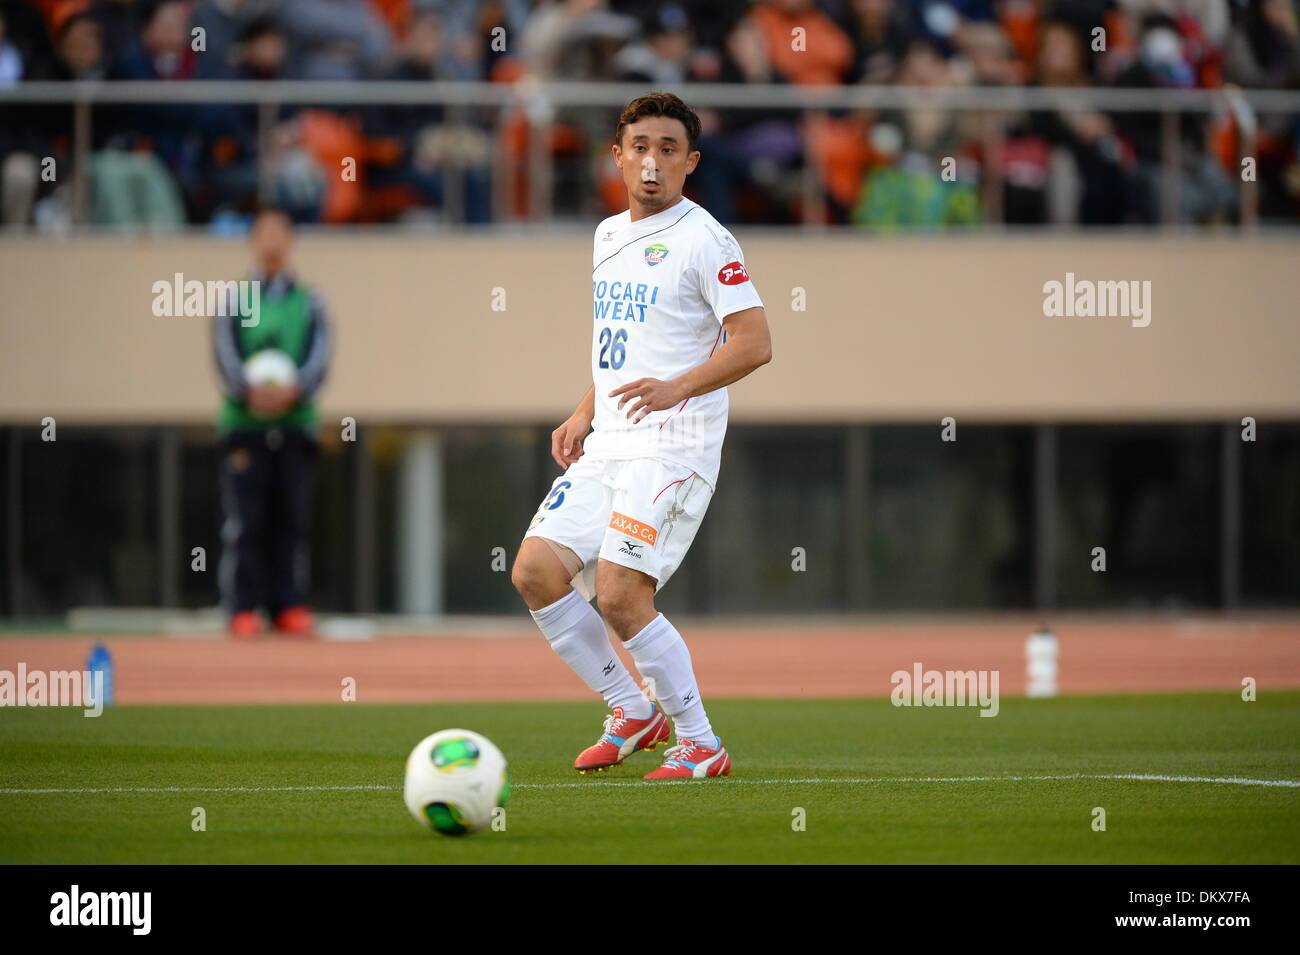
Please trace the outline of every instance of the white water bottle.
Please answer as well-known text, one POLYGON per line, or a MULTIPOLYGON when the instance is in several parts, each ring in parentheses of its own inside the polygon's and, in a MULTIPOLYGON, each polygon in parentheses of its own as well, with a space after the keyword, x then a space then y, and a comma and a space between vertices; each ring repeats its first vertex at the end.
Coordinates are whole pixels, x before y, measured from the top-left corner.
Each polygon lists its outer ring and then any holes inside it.
POLYGON ((1058 653, 1058 642, 1054 634, 1044 625, 1030 635, 1026 644, 1027 680, 1026 696, 1033 698, 1053 697, 1057 695, 1058 653))

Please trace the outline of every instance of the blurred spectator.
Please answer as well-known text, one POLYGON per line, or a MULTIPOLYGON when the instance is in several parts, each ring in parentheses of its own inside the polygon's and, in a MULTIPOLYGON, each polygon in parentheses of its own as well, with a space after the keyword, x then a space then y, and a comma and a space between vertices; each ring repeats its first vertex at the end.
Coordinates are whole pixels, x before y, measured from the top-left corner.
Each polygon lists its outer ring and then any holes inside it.
POLYGON ((136 46, 141 21, 147 14, 141 11, 148 6, 148 0, 94 0, 90 8, 91 14, 101 25, 105 47, 109 54, 110 60, 124 56, 136 46))
POLYGON ((219 77, 229 71, 236 49, 249 24, 273 18, 280 0, 199 0, 194 12, 193 21, 194 27, 204 30, 205 50, 201 56, 200 75, 206 78, 219 77))
MULTIPOLYGON (((1039 61, 1038 36, 1040 29, 1045 32, 1049 23, 1070 28, 1082 43, 1084 70, 1090 83, 1113 83, 1114 76, 1130 62, 1133 56, 1133 43, 1131 23, 1137 23, 1125 11, 1118 0, 1047 0, 1042 5, 1041 16, 1033 20, 1033 46, 1024 58, 1025 63, 1031 66, 1039 61)), ((1012 3, 1035 5, 1037 0, 1000 0, 999 19, 1005 31, 1014 37, 1018 24, 1007 15, 1012 3)))
MULTIPOLYGON (((1014 50, 1017 61, 1023 65, 1032 64, 1037 59, 1040 22, 1042 18, 1044 0, 998 0, 996 7, 997 22, 1014 50)), ((1081 3, 1091 3, 1095 0, 1064 0, 1056 5, 1077 8, 1081 3)))
POLYGON ((1139 23, 1151 16, 1159 15, 1174 23, 1184 36, 1197 38, 1212 48, 1221 49, 1227 41, 1231 25, 1228 0, 1117 0, 1120 6, 1134 23, 1139 23))
POLYGON ((1017 85, 1024 81, 1020 65, 1015 58, 1013 49, 1006 35, 996 24, 989 22, 979 22, 966 25, 958 34, 957 41, 959 52, 957 63, 966 83, 979 86, 998 86, 1017 85))
MULTIPOLYGON (((1034 127, 1031 114, 1016 112, 999 116, 1002 128, 1001 151, 998 160, 1002 185, 1002 221, 1011 224, 1040 224, 1047 219, 1048 189, 1050 170, 1050 145, 1034 127)), ((967 23, 956 33, 955 41, 960 53, 952 62, 954 75, 975 86, 1010 86, 1022 83, 1021 69, 1007 35, 993 22, 967 23)), ((976 150, 985 163, 989 160, 982 141, 981 116, 968 114, 961 117, 958 124, 967 139, 980 144, 976 150)))
POLYGON ((386 67, 392 39, 386 24, 366 0, 281 0, 279 15, 289 46, 290 75, 294 78, 321 80, 352 80, 379 76, 386 67))
POLYGON ((512 80, 508 67, 519 60, 527 22, 534 6, 533 0, 414 0, 415 12, 433 13, 440 18, 446 39, 443 55, 443 72, 451 78, 466 80, 490 79, 497 80, 512 80))
MULTIPOLYGON (((430 80, 451 78, 447 59, 445 55, 448 51, 448 39, 441 16, 432 12, 422 12, 416 14, 409 25, 406 34, 398 40, 395 51, 398 58, 386 74, 386 78, 402 80, 430 80)), ((435 121, 441 118, 441 106, 414 107, 427 121, 435 121)))
MULTIPOLYGON (((1236 191, 1223 170, 1207 147, 1206 117, 1184 112, 1178 120, 1181 175, 1177 214, 1179 222, 1211 222, 1224 220, 1236 206, 1236 191)), ((1176 23, 1165 15, 1151 15, 1143 22, 1139 40, 1139 58, 1118 76, 1116 86, 1136 88, 1189 88, 1195 85, 1196 74, 1186 58, 1176 23)), ((1137 160, 1134 172, 1133 212, 1139 221, 1153 224, 1162 220, 1162 124, 1160 114, 1152 112, 1120 112, 1115 117, 1116 128, 1131 144, 1137 160)))
POLYGON ((6 22, 3 11, 0 11, 0 86, 16 84, 23 78, 24 68, 22 57, 17 48, 7 37, 6 22))
POLYGON ((965 23, 996 20, 994 0, 915 0, 912 6, 917 32, 930 39, 935 49, 946 58, 955 51, 958 35, 965 23))
POLYGON ((659 7, 651 21, 644 26, 641 39, 630 42, 619 51, 615 58, 620 80, 630 82, 644 82, 656 88, 682 82, 689 76, 693 44, 693 35, 685 11, 673 2, 659 7))
POLYGON ((1232 32, 1228 45, 1225 79, 1248 88, 1300 89, 1300 31, 1295 10, 1289 0, 1251 0, 1232 32))
MULTIPOLYGON (((41 147, 40 137, 23 128, 32 111, 17 106, 0 106, 0 225, 24 225, 30 217, 39 183, 38 161, 36 153, 41 147)), ((9 14, 5 8, 0 7, 0 86, 15 85, 24 77, 24 63, 18 48, 8 37, 9 14)))
MULTIPOLYGON (((939 175, 941 159, 950 158, 955 162, 963 152, 963 138, 958 119, 951 110, 920 108, 906 111, 884 111, 871 131, 870 146, 878 161, 863 183, 860 198, 851 216, 855 223, 875 229, 906 227, 931 229, 970 224, 980 220, 979 196, 967 175, 948 182, 939 175)), ((947 86, 952 79, 948 64, 932 41, 918 38, 909 47, 899 71, 898 84, 909 86, 947 86)))
MULTIPOLYGON (((100 122, 110 130, 106 148, 93 157, 93 221, 123 230, 141 226, 167 229, 181 226, 187 219, 183 197, 199 186, 201 135, 194 121, 194 107, 182 104, 142 104, 102 109, 100 122)), ((183 0, 157 0, 143 9, 138 42, 110 68, 110 79, 179 81, 195 76, 199 60, 191 46, 189 4, 183 0)))
POLYGON ((768 0, 755 6, 750 16, 764 39, 766 55, 774 72, 784 81, 797 84, 828 85, 845 81, 851 73, 854 62, 854 49, 851 40, 831 18, 817 8, 812 0, 768 0))
POLYGON ((46 25, 37 9, 24 0, 0 0, 0 87, 21 81, 45 78, 53 59, 52 47, 46 25))
POLYGON ((72 80, 83 81, 104 79, 107 67, 101 24, 90 13, 78 13, 67 17, 63 22, 56 39, 56 61, 51 78, 59 80, 72 80))
MULTIPOLYGON (((374 217, 388 218, 415 205, 446 207, 448 179, 456 177, 464 205, 462 216, 466 222, 483 223, 490 220, 490 145, 483 131, 460 121, 446 122, 442 106, 381 106, 368 112, 367 131, 374 138, 368 150, 370 184, 382 193, 371 198, 379 205, 370 211, 374 217)), ((444 32, 442 19, 434 13, 416 13, 406 36, 398 44, 399 59, 387 77, 396 80, 427 80, 445 78, 439 73, 452 67, 442 55, 451 39, 444 32)))
MULTIPOLYGON (((207 194, 201 203, 205 209, 237 212, 251 208, 256 202, 260 182, 258 108, 257 104, 212 104, 202 109, 202 126, 206 134, 205 148, 208 164, 203 184, 207 194)), ((279 79, 283 74, 287 45, 278 21, 269 16, 261 16, 244 23, 232 46, 227 49, 224 62, 219 69, 212 67, 217 78, 259 82, 279 79)), ((277 110, 277 124, 282 124, 296 112, 296 107, 280 106, 277 110)), ((310 218, 316 213, 313 205, 310 218)))
MULTIPOLYGON (((180 179, 183 187, 191 187, 195 181, 199 134, 194 128, 194 109, 190 105, 157 103, 105 109, 105 120, 114 132, 112 147, 152 152, 180 179)), ((157 0, 143 12, 138 43, 109 68, 109 79, 135 79, 141 81, 178 81, 194 77, 200 62, 190 44, 190 5, 184 0, 157 0)))
POLYGON ((849 81, 876 84, 884 84, 892 81, 913 34, 908 24, 904 5, 898 0, 851 0, 849 7, 849 35, 854 45, 854 65, 849 81))
MULTIPOLYGON (((42 165, 47 159, 54 162, 53 170, 71 168, 72 110, 68 105, 36 105, 0 107, 0 189, 3 193, 2 221, 9 225, 25 225, 32 221, 34 212, 44 207, 59 222, 67 222, 68 214, 64 205, 67 195, 56 183, 42 180, 42 165)), ((104 77, 104 53, 99 24, 86 13, 73 10, 58 21, 54 59, 41 78, 48 80, 96 80, 104 77)))
MULTIPOLYGON (((1054 148, 1052 159, 1053 193, 1049 218, 1053 222, 1092 225, 1123 223, 1130 188, 1124 166, 1129 157, 1108 116, 1098 111, 1085 109, 1035 112, 1031 121, 1032 129, 1054 148)), ((1089 85, 1087 42, 1075 28, 1062 22, 1048 22, 1043 26, 1036 67, 1036 84, 1046 87, 1080 87, 1089 85)))
POLYGON ((195 77, 198 67, 198 57, 191 44, 190 21, 190 6, 186 0, 158 0, 147 9, 137 43, 114 65, 112 78, 134 80, 175 80, 195 77))
POLYGON ((542 79, 610 79, 615 73, 614 56, 621 45, 637 35, 639 25, 636 18, 609 11, 606 0, 542 0, 527 21, 521 45, 524 59, 531 74, 542 79))
MULTIPOLYGON (((1225 68, 1225 79, 1248 88, 1300 89, 1300 33, 1294 8, 1285 0, 1251 0, 1236 24, 1228 44, 1225 68)), ((1253 116, 1255 128, 1252 143, 1236 141, 1225 161, 1236 164, 1241 153, 1252 155, 1257 161, 1258 211, 1261 218, 1294 221, 1300 206, 1300 160, 1297 155, 1300 138, 1300 116, 1273 113, 1253 116)), ((1239 136, 1243 132, 1239 125, 1236 131, 1239 136)))
POLYGON ((144 229, 151 231, 169 231, 178 229, 186 223, 186 212, 183 198, 164 164, 153 153, 112 149, 106 149, 92 155, 92 199, 91 222, 125 233, 144 229))

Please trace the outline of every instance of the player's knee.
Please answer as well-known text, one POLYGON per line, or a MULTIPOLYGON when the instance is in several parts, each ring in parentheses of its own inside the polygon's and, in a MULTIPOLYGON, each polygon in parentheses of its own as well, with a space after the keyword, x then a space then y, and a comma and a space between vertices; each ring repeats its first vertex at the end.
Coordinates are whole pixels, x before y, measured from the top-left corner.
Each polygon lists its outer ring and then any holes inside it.
POLYGON ((567 585, 557 561, 548 553, 538 553, 537 548, 526 545, 520 549, 511 570, 512 583, 530 609, 538 610, 563 596, 567 589, 567 585))
POLYGON ((644 618, 649 614, 653 615, 653 604, 640 589, 629 586, 621 580, 611 582, 597 582, 597 602, 600 610, 610 628, 623 640, 629 639, 639 631, 644 624, 644 618))
POLYGON ((511 578, 513 586, 526 600, 537 591, 542 584, 542 575, 535 561, 526 552, 522 551, 516 557, 511 570, 511 578))

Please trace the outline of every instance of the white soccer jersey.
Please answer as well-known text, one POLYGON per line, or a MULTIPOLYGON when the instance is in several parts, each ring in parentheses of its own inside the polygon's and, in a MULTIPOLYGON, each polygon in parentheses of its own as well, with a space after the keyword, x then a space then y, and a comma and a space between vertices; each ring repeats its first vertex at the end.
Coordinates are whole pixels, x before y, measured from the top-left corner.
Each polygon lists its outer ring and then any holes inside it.
POLYGON ((689 467, 715 487, 729 408, 726 387, 685 401, 674 408, 651 413, 634 425, 627 416, 631 401, 620 411, 609 392, 640 377, 669 380, 705 362, 723 342, 722 320, 733 313, 763 304, 746 271, 740 247, 732 235, 699 205, 684 197, 666 211, 632 222, 628 210, 601 222, 594 239, 592 364, 595 393, 594 429, 584 443, 584 453, 600 459, 656 457, 689 467))

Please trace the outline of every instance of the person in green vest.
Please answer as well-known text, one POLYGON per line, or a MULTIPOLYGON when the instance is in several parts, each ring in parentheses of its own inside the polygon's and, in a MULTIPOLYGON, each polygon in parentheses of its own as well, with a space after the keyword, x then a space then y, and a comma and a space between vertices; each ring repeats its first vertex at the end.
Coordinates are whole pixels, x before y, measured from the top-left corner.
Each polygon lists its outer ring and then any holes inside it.
POLYGON ((331 351, 330 328, 322 298, 287 270, 294 237, 293 221, 281 210, 267 209, 257 215, 249 237, 257 269, 251 279, 256 308, 238 305, 239 292, 233 293, 224 314, 213 317, 214 355, 224 398, 217 423, 222 513, 220 587, 232 637, 254 639, 264 631, 258 609, 265 609, 276 631, 289 636, 310 637, 314 621, 306 603, 309 586, 309 514, 313 467, 318 451, 316 395, 325 379, 331 351), (288 356, 297 371, 286 367, 286 381, 263 380, 260 361, 250 364, 251 357, 268 353, 288 364, 278 352, 288 356))

